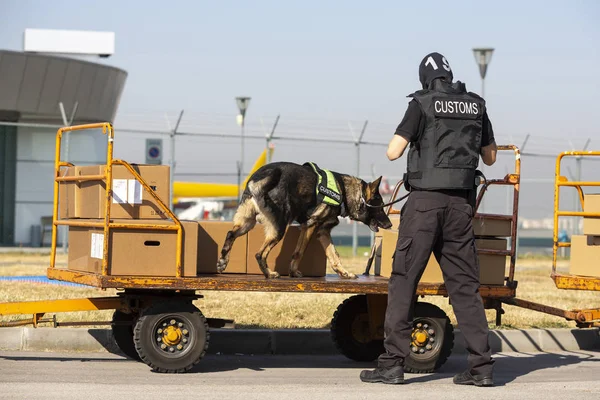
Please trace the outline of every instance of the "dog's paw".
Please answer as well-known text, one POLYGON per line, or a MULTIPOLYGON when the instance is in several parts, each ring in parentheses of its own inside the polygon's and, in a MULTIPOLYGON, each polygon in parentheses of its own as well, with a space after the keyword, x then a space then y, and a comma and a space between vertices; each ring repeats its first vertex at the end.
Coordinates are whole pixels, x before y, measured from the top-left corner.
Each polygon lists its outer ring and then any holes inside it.
POLYGON ((276 279, 280 277, 280 274, 279 273, 274 271, 272 273, 270 270, 268 277, 266 278, 271 279, 276 279))
POLYGON ((290 271, 289 276, 293 278, 302 278, 303 276, 303 274, 298 270, 294 271, 290 271))
POLYGON ((217 264, 217 272, 220 273, 221 273, 226 269, 227 265, 227 261, 223 259, 220 259, 217 264))
POLYGON ((341 278, 346 279, 357 279, 357 275, 356 274, 345 271, 340 274, 340 276, 341 278))

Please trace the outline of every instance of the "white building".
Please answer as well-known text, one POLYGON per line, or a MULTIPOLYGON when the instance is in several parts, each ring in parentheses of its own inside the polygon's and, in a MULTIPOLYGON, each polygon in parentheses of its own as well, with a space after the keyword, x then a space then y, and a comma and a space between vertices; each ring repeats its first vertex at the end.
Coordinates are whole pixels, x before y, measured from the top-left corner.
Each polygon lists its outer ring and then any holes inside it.
MULTIPOLYGON (((61 101, 68 117, 77 104, 72 124, 114 121, 127 76, 127 72, 110 66, 64 57, 0 50, 0 246, 28 246, 37 233, 43 217, 52 215, 54 156, 57 127, 64 125, 59 105, 61 101)), ((96 132, 75 133, 69 137, 68 161, 81 165, 105 163, 106 137, 96 132)), ((43 244, 48 245, 50 237, 47 233, 43 244)), ((67 153, 63 142, 63 160, 67 153)))

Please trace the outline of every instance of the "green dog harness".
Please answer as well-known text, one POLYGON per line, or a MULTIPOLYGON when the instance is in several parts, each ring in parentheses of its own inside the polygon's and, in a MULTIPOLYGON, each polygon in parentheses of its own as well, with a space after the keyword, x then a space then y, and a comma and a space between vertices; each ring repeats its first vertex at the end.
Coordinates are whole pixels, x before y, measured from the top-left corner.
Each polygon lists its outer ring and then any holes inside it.
POLYGON ((315 163, 308 162, 303 165, 310 165, 318 177, 318 181, 316 191, 318 203, 323 202, 330 205, 337 206, 343 206, 342 197, 338 183, 333 174, 330 170, 324 170, 319 168, 315 163))

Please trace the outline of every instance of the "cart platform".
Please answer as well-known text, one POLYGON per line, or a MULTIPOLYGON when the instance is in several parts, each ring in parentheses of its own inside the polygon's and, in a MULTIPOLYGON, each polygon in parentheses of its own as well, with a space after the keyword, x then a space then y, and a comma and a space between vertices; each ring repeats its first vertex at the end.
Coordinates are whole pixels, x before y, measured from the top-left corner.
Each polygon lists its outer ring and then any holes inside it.
MULTIPOLYGON (((357 279, 343 279, 335 274, 312 278, 307 277, 299 278, 281 277, 277 279, 266 279, 263 275, 209 274, 192 277, 121 276, 104 275, 56 268, 48 268, 47 273, 49 278, 64 281, 78 283, 101 288, 130 289, 196 290, 247 291, 276 292, 329 293, 368 294, 388 294, 388 277, 370 276, 359 275, 357 279)), ((494 285, 481 285, 480 292, 483 297, 498 298, 511 297, 515 295, 515 289, 508 286, 494 285)), ((422 283, 418 285, 417 295, 438 295, 447 296, 446 287, 441 283, 422 283)))

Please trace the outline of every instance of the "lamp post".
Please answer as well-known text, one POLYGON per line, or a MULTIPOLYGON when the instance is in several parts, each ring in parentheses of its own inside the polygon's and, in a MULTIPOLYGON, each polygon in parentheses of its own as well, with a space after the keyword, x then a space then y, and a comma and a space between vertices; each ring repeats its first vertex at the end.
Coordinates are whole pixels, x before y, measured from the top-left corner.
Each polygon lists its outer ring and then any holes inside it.
POLYGON ((245 116, 251 97, 236 97, 236 101, 239 111, 238 122, 241 126, 241 151, 240 160, 238 168, 238 201, 241 200, 241 194, 242 192, 241 187, 242 179, 244 164, 244 136, 245 116))
POLYGON ((482 84, 481 97, 485 98, 484 87, 484 82, 487 71, 487 68, 491 60, 494 49, 492 48, 473 48, 474 56, 479 68, 480 75, 482 80, 482 84))
MULTIPOLYGON (((473 51, 477 65, 478 65, 481 78, 481 97, 485 98, 485 84, 484 84, 488 66, 491 60, 494 49, 492 48, 473 48, 473 51)), ((484 211, 484 203, 482 197, 480 205, 482 214, 484 211)), ((482 173, 484 168, 482 164, 482 173)))

